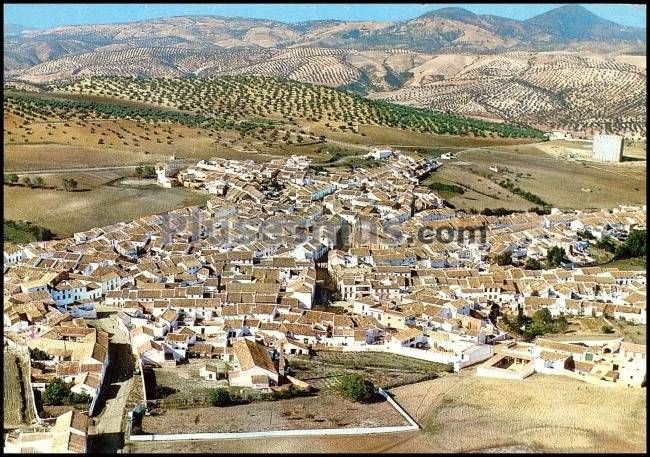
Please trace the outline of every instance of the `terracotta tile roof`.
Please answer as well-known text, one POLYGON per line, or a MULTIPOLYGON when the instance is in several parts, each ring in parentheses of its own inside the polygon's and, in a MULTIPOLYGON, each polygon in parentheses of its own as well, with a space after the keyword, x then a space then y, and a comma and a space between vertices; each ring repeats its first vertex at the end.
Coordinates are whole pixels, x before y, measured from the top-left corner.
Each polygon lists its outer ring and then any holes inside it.
POLYGON ((244 338, 235 340, 233 345, 233 349, 236 357, 239 362, 240 368, 243 371, 250 369, 254 367, 259 367, 275 373, 277 373, 275 366, 266 348, 262 345, 253 341, 244 338))

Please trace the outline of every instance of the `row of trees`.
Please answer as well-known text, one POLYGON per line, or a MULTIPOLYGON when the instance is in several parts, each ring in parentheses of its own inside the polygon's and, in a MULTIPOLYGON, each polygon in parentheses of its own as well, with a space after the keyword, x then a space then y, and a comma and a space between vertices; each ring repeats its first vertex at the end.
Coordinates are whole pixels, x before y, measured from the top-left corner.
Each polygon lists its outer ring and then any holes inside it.
MULTIPOLYGON (((26 186, 31 188, 40 187, 44 187, 45 183, 43 178, 39 176, 36 176, 32 178, 28 176, 24 176, 20 181, 26 186)), ((12 185, 18 184, 19 178, 17 174, 13 173, 4 176, 4 183, 12 185)))
MULTIPOLYGON (((24 176, 19 180, 26 186, 32 188, 40 188, 45 187, 44 179, 40 176, 36 176, 32 178, 28 176, 24 176)), ((76 190, 78 186, 78 182, 74 178, 64 177, 62 180, 63 186, 66 191, 72 191, 76 190)), ((4 184, 16 185, 19 181, 18 174, 12 173, 4 176, 4 184)))
MULTIPOLYGON (((191 113, 165 112, 165 116, 176 117, 208 114, 215 121, 214 113, 219 113, 219 119, 227 117, 233 120, 248 116, 280 113, 288 117, 312 118, 317 116, 319 121, 324 114, 327 119, 342 122, 356 122, 393 127, 424 132, 484 136, 486 131, 502 137, 527 137, 542 138, 542 132, 525 126, 488 122, 422 108, 413 108, 386 102, 371 100, 336 89, 270 77, 239 75, 189 79, 169 79, 151 78, 136 80, 128 78, 93 78, 91 82, 96 87, 92 91, 97 92, 98 87, 113 86, 117 93, 131 93, 137 95, 136 100, 160 103, 166 99, 166 104, 191 113)), ((249 129, 260 128, 260 122, 243 122, 238 123, 237 128, 244 133, 249 129)), ((120 118, 133 107, 122 105, 117 113, 120 118)), ((71 90, 80 89, 86 92, 88 88, 73 85, 63 89, 71 90)), ((145 108, 136 108, 144 113, 145 108)))
POLYGON ((517 186, 511 181, 507 177, 506 180, 501 180, 498 184, 502 187, 532 203, 538 205, 542 207, 546 207, 550 206, 547 202, 537 195, 523 189, 517 186))

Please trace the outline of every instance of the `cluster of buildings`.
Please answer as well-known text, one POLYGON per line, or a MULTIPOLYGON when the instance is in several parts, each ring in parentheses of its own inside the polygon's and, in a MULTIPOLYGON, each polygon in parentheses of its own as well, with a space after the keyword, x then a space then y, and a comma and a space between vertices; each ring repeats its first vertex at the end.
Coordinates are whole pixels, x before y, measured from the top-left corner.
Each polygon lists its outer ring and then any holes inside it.
MULTIPOLYGON (((619 135, 611 134, 594 134, 591 140, 591 151, 585 151, 581 154, 579 149, 573 149, 578 155, 590 160, 604 162, 620 162, 623 160, 624 146, 624 137, 619 135)), ((576 141, 578 138, 583 139, 585 138, 584 134, 574 132, 574 133, 563 131, 553 131, 547 134, 548 140, 561 140, 576 141)))
POLYGON ((477 376, 522 380, 536 372, 546 374, 563 376, 602 386, 621 386, 631 388, 646 386, 646 346, 623 341, 622 337, 607 335, 596 335, 594 336, 567 336, 551 338, 538 338, 535 343, 511 342, 498 353, 477 368, 477 376))
MULTIPOLYGON (((489 316, 495 303, 504 311, 530 313, 545 307, 554 315, 610 316, 645 324, 646 307, 646 272, 594 267, 587 251, 590 241, 577 236, 587 230, 596 239, 606 236, 624 237, 632 228, 645 228, 645 207, 626 207, 590 212, 519 213, 506 216, 473 216, 445 207, 442 199, 419 184, 439 163, 394 152, 377 151, 378 167, 326 172, 312 168, 309 158, 295 157, 263 164, 214 158, 178 172, 159 165, 158 177, 213 194, 205 207, 189 207, 77 233, 72 238, 21 245, 4 244, 4 343, 44 351, 50 360, 32 360, 31 387, 42 390, 55 376, 73 384, 75 390, 97 398, 108 363, 108 334, 87 325, 99 304, 115 309, 120 327, 129 335, 134 355, 145 365, 173 365, 191 357, 206 359, 201 375, 205 380, 226 381, 231 385, 267 390, 281 381, 283 356, 327 348, 349 351, 385 351, 452 365, 455 370, 493 358, 495 342, 507 336, 489 316), (552 245, 564 247, 568 258, 565 268, 534 271, 521 268, 527 258, 543 259, 552 245), (324 311, 327 286, 345 312, 324 311), (510 251, 514 265, 500 267, 491 262, 493 255, 510 251)), ((626 343, 620 343, 617 352, 630 350, 626 343)), ((573 358, 576 364, 599 361, 573 358)))

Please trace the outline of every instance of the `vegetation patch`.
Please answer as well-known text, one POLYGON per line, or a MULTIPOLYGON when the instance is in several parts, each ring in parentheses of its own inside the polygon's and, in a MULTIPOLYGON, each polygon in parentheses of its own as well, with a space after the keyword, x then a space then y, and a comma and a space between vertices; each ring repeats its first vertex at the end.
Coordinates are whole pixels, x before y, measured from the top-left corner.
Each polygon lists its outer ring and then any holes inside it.
POLYGON ((48 229, 27 221, 3 220, 3 237, 5 242, 10 242, 18 244, 26 244, 35 241, 44 241, 51 240, 55 235, 48 229))

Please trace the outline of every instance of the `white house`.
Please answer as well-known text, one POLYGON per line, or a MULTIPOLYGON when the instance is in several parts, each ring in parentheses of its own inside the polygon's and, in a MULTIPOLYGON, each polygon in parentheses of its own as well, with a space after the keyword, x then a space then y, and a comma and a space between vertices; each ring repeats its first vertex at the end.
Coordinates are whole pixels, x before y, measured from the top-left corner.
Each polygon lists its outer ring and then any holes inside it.
POLYGON ((235 360, 234 369, 228 373, 229 382, 231 386, 248 387, 255 389, 268 389, 270 385, 278 385, 279 381, 279 374, 272 359, 266 347, 261 344, 246 338, 236 339, 233 345, 233 350, 235 354, 235 360))

